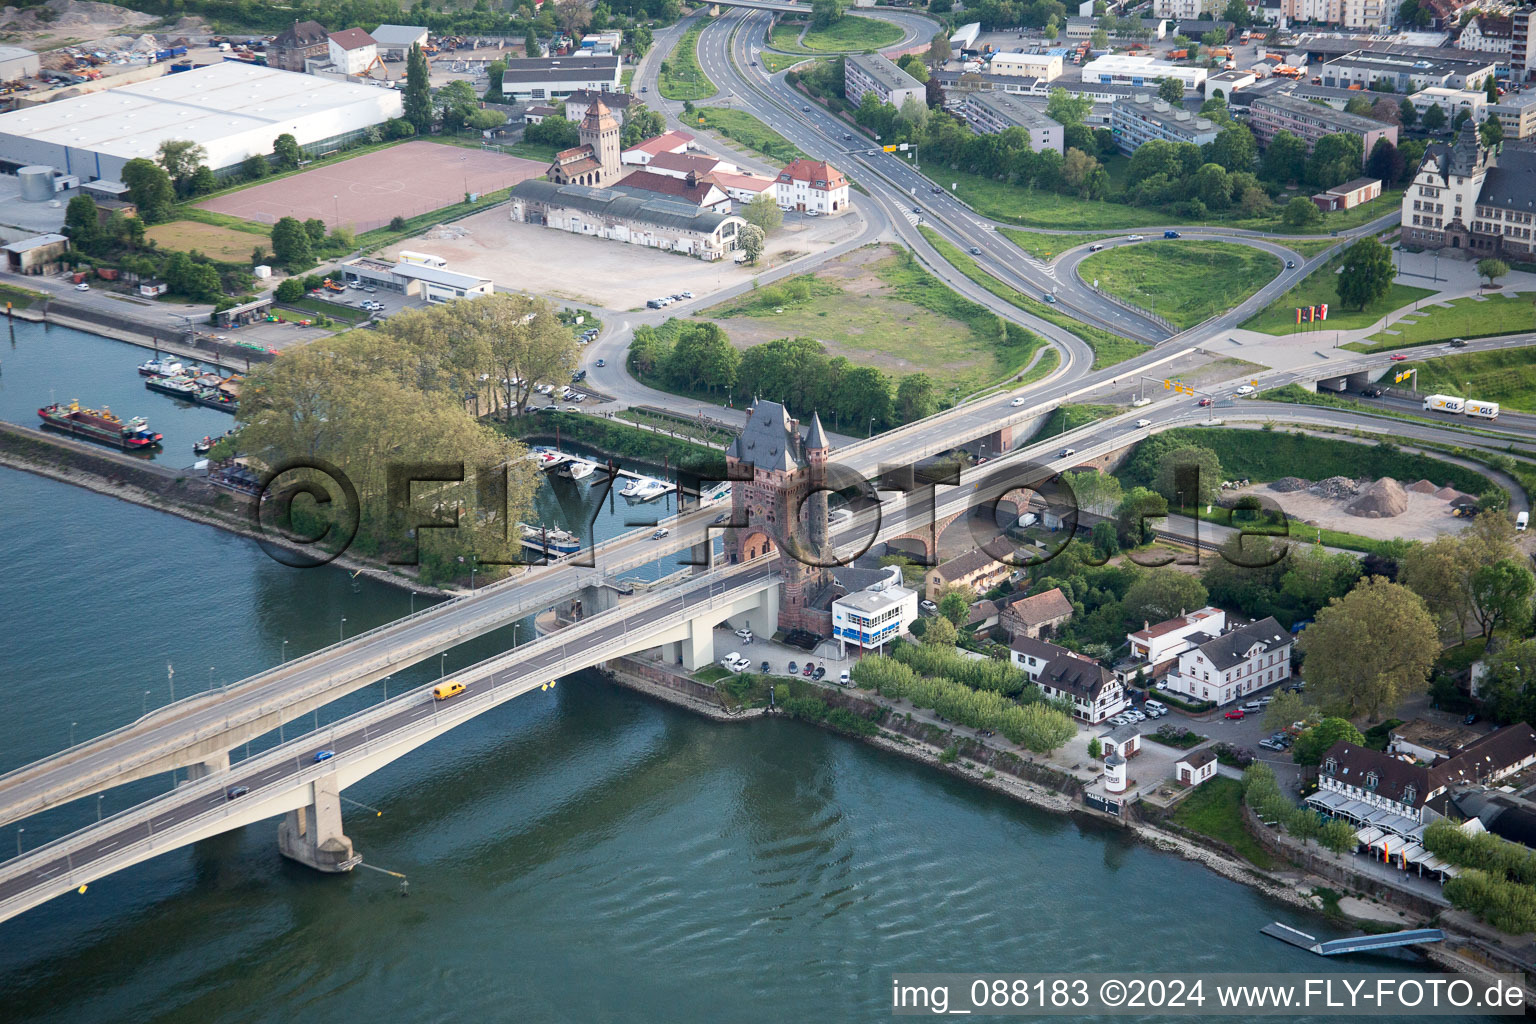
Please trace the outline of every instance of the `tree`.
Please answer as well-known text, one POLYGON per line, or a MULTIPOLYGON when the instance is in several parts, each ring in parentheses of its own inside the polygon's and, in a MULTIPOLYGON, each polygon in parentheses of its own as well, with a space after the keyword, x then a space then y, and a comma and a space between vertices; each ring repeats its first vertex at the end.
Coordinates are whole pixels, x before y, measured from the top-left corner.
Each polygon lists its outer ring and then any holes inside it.
POLYGON ((900 381, 896 394, 896 415, 901 422, 911 422, 932 415, 938 411, 937 393, 933 380, 928 374, 920 372, 907 375, 900 381))
POLYGON ((292 302, 302 298, 305 293, 302 280, 297 277, 289 277, 279 284, 274 292, 274 297, 280 302, 292 302))
POLYGON ((158 148, 157 162, 165 171, 180 195, 189 194, 188 187, 197 167, 206 163, 207 153, 203 147, 189 140, 168 139, 161 142, 158 148))
POLYGON ((324 221, 318 218, 309 218, 303 221, 303 226, 312 246, 317 246, 324 241, 326 234, 326 225, 324 221))
POLYGON ((1334 133, 1322 137, 1315 142, 1306 166, 1306 177, 1311 184, 1320 188, 1328 188, 1358 176, 1364 161, 1363 144, 1360 136, 1346 133, 1334 133))
POLYGON ((88 254, 95 254, 102 240, 102 236, 99 225, 99 213, 97 205, 90 195, 80 194, 70 200, 66 209, 64 232, 69 238, 71 245, 76 249, 88 254))
POLYGON ((471 111, 466 121, 466 125, 473 129, 484 131, 502 127, 508 122, 505 114, 499 111, 491 109, 476 109, 471 111))
POLYGON ((1406 128, 1410 128, 1418 121, 1418 111, 1408 96, 1404 96, 1399 102, 1399 112, 1401 125, 1406 128))
POLYGON ((1485 147, 1490 148, 1496 147, 1503 141, 1504 135, 1503 125, 1498 117, 1489 115, 1478 128, 1480 140, 1485 147))
POLYGON ((1123 497, 1120 481, 1115 476, 1093 470, 1063 473, 1061 480, 1070 490, 1071 494, 1075 496, 1077 507, 1103 515, 1108 514, 1120 503, 1123 497))
POLYGON ((772 194, 766 191, 756 196, 742 208, 741 214, 747 222, 761 230, 765 237, 780 226, 783 220, 783 214, 772 194))
POLYGON ((1374 105, 1370 98, 1358 95, 1353 97, 1346 103, 1345 112, 1358 116, 1367 116, 1372 110, 1374 105))
POLYGON ((1264 710, 1262 723, 1264 728, 1278 731, 1287 727, 1297 721, 1305 721, 1315 718, 1316 714, 1301 695, 1287 690, 1280 690, 1274 694, 1271 702, 1264 710))
POLYGON ((1356 837, 1357 828, 1346 820, 1334 818, 1320 824, 1317 838, 1320 845, 1336 854, 1342 854, 1354 850, 1360 842, 1356 837))
POLYGON ((1496 629, 1506 625, 1522 632, 1529 624, 1531 616, 1531 599, 1536 590, 1536 575, 1514 558, 1504 558, 1490 565, 1479 566, 1472 571, 1470 581, 1470 606, 1474 619, 1480 627, 1484 638, 1490 638, 1496 629))
POLYGON ((1470 568, 1463 562, 1460 537, 1443 535, 1431 542, 1414 545, 1400 559, 1399 581, 1421 597, 1432 615, 1441 625, 1442 634, 1448 639, 1462 639, 1470 613, 1469 578, 1470 568))
POLYGON ((739 243, 748 260, 752 265, 756 265, 762 255, 765 245, 764 230, 752 224, 746 224, 739 233, 739 243))
POLYGON ((1399 104, 1388 98, 1381 98, 1372 105, 1367 115, 1373 119, 1387 124, 1400 125, 1402 119, 1399 104))
POLYGON ((1098 160, 1077 148, 1069 148, 1066 152, 1062 170, 1062 177, 1064 184, 1072 188, 1083 198, 1094 198, 1093 193, 1101 183, 1100 178, 1104 173, 1098 160))
POLYGON ((314 262, 311 246, 311 239, 302 222, 292 217, 283 217, 274 224, 271 233, 271 240, 274 259, 290 271, 307 267, 314 262))
POLYGON ((1432 134, 1439 133, 1445 126, 1448 120, 1444 108, 1438 104, 1431 104, 1420 117, 1420 122, 1424 130, 1432 134))
POLYGON ((910 53, 901 57, 897 62, 897 66, 910 75, 918 82, 926 84, 930 77, 928 69, 919 55, 915 53, 910 53))
POLYGON ((1047 116, 1063 125, 1083 124, 1091 110, 1093 102, 1092 97, 1085 94, 1071 94, 1059 87, 1052 90, 1049 96, 1046 111, 1047 116))
POLYGON ((930 62, 936 65, 941 65, 952 58, 953 53, 947 33, 940 31, 932 37, 927 55, 930 62))
POLYGON ((1279 582, 1279 591, 1294 603, 1300 617, 1310 617, 1336 597, 1342 597, 1356 584, 1362 572, 1358 559, 1347 553, 1330 553, 1320 545, 1292 546, 1286 561, 1287 567, 1279 582))
POLYGON ((1418 0, 1402 0, 1398 9, 1398 21, 1406 26, 1414 28, 1428 28, 1436 16, 1432 8, 1418 0))
POLYGON ((1098 51, 1107 49, 1109 45, 1109 37, 1107 32, 1102 28, 1095 28, 1091 34, 1090 39, 1090 46, 1093 51, 1098 51))
POLYGON ((1500 95, 1496 77, 1490 74, 1484 81, 1485 93, 1490 104, 1497 104, 1500 100, 1500 95))
POLYGON ((1368 236, 1356 242, 1345 252, 1337 282, 1337 289, 1343 307, 1361 310, 1384 299, 1390 291, 1395 277, 1390 251, 1373 237, 1368 236))
POLYGON ((1208 504, 1218 495, 1223 477, 1218 456, 1211 449, 1195 445, 1185 445, 1167 451, 1159 461, 1155 489, 1171 503, 1186 505, 1208 504))
POLYGON ((1209 157, 1212 162, 1233 173, 1252 171, 1256 160, 1257 148, 1253 135, 1248 127, 1230 122, 1210 145, 1209 157))
POLYGON ((1316 767, 1320 765, 1324 754, 1336 743, 1345 742, 1362 745, 1366 742, 1363 736, 1348 719, 1336 717, 1325 717, 1317 724, 1304 731, 1296 738, 1292 751, 1294 762, 1307 767, 1316 767))
MULTIPOLYGON (((560 322, 548 301, 524 295, 499 293, 469 302, 448 303, 448 313, 434 326, 468 348, 462 362, 468 367, 463 372, 472 379, 488 369, 493 380, 499 381, 497 399, 506 415, 525 413, 530 398, 541 381, 560 385, 569 380, 578 360, 578 348, 570 328, 560 322)), ((392 326, 399 324, 400 314, 390 320, 392 326)))
POLYGON ((407 59, 406 83, 402 98, 404 119, 412 125, 416 134, 429 134, 433 121, 433 108, 427 59, 419 44, 413 44, 407 59))
POLYGON ((1428 673, 1440 651, 1438 632, 1423 599, 1406 587, 1374 576, 1319 611, 1313 623, 1299 636, 1298 647, 1302 653, 1312 698, 1323 710, 1352 717, 1364 713, 1374 719, 1380 709, 1394 707, 1408 696, 1425 691, 1428 673))
POLYGON ((1229 0, 1222 13, 1221 18, 1232 23, 1234 27, 1240 30, 1249 27, 1254 21, 1244 0, 1229 0))
POLYGON ((954 647, 958 640, 958 632, 950 619, 945 616, 941 615, 927 620, 927 625, 922 637, 924 645, 943 647, 954 647))
POLYGON ((708 391, 729 390, 735 386, 740 362, 740 353, 730 343, 724 332, 713 322, 685 324, 681 329, 672 351, 667 360, 667 374, 684 389, 703 389, 708 391))
POLYGON ((444 131, 455 132, 463 126, 477 107, 478 99, 471 84, 465 80, 454 80, 439 89, 435 97, 444 131))
POLYGON ((1141 571, 1125 593, 1122 604, 1125 621, 1133 623, 1165 621, 1185 612, 1205 607, 1208 599, 1207 590, 1198 577, 1170 568, 1160 568, 1141 571))
POLYGON ((960 588, 951 588, 940 599, 938 603, 939 613, 957 627, 963 626, 969 617, 970 609, 970 604, 966 594, 960 588))
POLYGON ((195 170, 188 184, 189 194, 193 196, 204 195, 215 190, 218 186, 217 179, 211 170, 205 165, 200 165, 195 170))
POLYGON ((1367 175, 1382 179, 1384 186, 1388 183, 1397 181, 1402 175, 1405 168, 1405 161, 1395 145, 1388 139, 1384 137, 1378 140, 1373 147, 1366 166, 1367 175))
POLYGON ((844 15, 844 0, 813 0, 812 7, 811 25, 814 29, 823 30, 840 21, 844 15))
POLYGON ((125 163, 121 175, 122 180, 129 190, 129 197, 137 208, 138 214, 148 224, 159 223, 170 219, 176 194, 169 175, 158 164, 143 158, 136 158, 125 163))
POLYGON ((1159 494, 1146 488, 1136 487, 1126 494, 1116 509, 1115 515, 1118 537, 1123 548, 1133 548, 1150 542, 1154 535, 1152 520, 1167 516, 1168 502, 1159 494))
POLYGON ((1479 276, 1487 279, 1490 286, 1499 278, 1507 275, 1511 269, 1505 261, 1494 258, 1485 258, 1477 261, 1476 268, 1479 276))
POLYGON ((901 119, 910 129, 914 135, 920 136, 930 112, 924 99, 920 99, 914 95, 908 95, 900 107, 899 115, 901 119))
POLYGON ((502 91, 502 84, 504 75, 508 67, 504 60, 497 60, 490 63, 487 68, 488 83, 484 98, 487 102, 502 102, 504 98, 502 91))
POLYGON ((557 25, 569 36, 576 38, 592 19, 592 9, 582 0, 559 0, 554 9, 557 25))
POLYGON ((530 27, 525 37, 525 56, 533 58, 541 57, 543 53, 534 29, 530 27))
POLYGON ((577 145, 579 138, 579 130, 576 124, 561 116, 547 116, 537 123, 528 126, 523 133, 526 141, 552 146, 562 150, 577 145))
POLYGON ((1087 750, 1089 758, 1097 759, 1102 756, 1102 745, 1098 737, 1092 737, 1089 742, 1087 750))
POLYGON ((385 123, 385 136, 391 140, 411 137, 416 134, 416 129, 413 123, 402 118, 392 118, 385 123))
POLYGON ((264 155, 253 153, 247 156, 241 163, 241 175, 248 180, 258 180, 266 176, 271 166, 264 155))
POLYGON ((1536 640, 1524 640, 1506 644, 1484 657, 1485 674, 1478 685, 1478 692, 1485 711, 1498 722, 1505 724, 1531 720, 1536 714, 1536 640))
POLYGON ((302 158, 302 152, 294 135, 287 132, 278 136, 274 142, 273 149, 273 155, 278 166, 287 169, 297 168, 302 158))
POLYGON ((1265 153, 1262 172, 1264 179, 1278 184, 1298 180, 1304 172, 1307 155, 1307 146, 1304 140, 1292 133, 1282 130, 1273 136, 1265 153))
POLYGON ((1184 96, 1184 86, 1181 80, 1169 77, 1165 77, 1158 82, 1158 96, 1171 104, 1182 104, 1184 96))

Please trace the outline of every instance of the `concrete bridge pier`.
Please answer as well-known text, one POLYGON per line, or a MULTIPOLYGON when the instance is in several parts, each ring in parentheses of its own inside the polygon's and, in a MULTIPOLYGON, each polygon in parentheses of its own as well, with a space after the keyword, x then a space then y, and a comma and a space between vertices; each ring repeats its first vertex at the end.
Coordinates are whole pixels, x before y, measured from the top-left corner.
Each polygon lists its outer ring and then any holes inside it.
POLYGON ((599 584, 583 587, 578 593, 582 618, 589 617, 617 606, 619 593, 611 587, 599 584))
POLYGON ((688 562, 691 566, 691 575, 699 575, 711 571, 714 567, 714 550, 713 537, 711 536, 704 541, 694 545, 690 548, 688 562))
POLYGON ((213 755, 201 762, 187 766, 186 782, 195 781, 217 773, 228 772, 230 764, 228 751, 224 751, 213 755))
POLYGON ((321 872, 338 873, 350 871, 362 861, 362 857, 354 852, 351 840, 343 834, 339 790, 336 778, 333 774, 312 782, 312 799, 310 804, 287 813, 279 828, 279 847, 282 855, 321 872))

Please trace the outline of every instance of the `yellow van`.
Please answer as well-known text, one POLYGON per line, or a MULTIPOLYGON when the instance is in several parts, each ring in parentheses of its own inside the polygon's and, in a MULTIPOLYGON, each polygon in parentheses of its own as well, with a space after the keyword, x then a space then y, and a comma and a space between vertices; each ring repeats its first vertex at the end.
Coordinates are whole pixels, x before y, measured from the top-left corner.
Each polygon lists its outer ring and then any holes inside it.
POLYGON ((464 691, 465 687, 463 683, 456 681, 448 681, 435 685, 432 692, 436 700, 446 700, 464 691))

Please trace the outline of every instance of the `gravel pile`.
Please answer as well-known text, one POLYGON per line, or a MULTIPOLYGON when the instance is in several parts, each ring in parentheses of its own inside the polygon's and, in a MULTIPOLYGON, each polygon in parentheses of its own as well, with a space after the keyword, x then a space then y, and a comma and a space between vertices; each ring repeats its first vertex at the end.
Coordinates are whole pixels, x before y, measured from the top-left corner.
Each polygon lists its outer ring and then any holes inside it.
POLYGON ((1353 497, 1359 493, 1359 488, 1355 480, 1343 476, 1336 476, 1317 482, 1306 489, 1311 493, 1321 497, 1339 500, 1353 497))
POLYGON ((1345 508, 1349 514, 1365 518, 1388 518, 1400 515, 1407 510, 1406 491, 1394 478, 1384 477, 1364 487, 1360 494, 1345 508))
POLYGON ((1435 485, 1426 479, 1422 479, 1408 486, 1407 489, 1416 493, 1423 494, 1434 494, 1437 489, 1435 485))
POLYGON ((1435 491, 1434 496, 1443 500, 1452 501, 1463 493, 1448 485, 1435 491))
POLYGON ((459 240, 471 234, 468 229, 452 225, 437 225, 425 232, 423 238, 430 240, 459 240))
POLYGON ((1307 489, 1310 485, 1310 481, 1299 477, 1287 476, 1278 479, 1269 484, 1269 489, 1276 492, 1288 493, 1307 489))

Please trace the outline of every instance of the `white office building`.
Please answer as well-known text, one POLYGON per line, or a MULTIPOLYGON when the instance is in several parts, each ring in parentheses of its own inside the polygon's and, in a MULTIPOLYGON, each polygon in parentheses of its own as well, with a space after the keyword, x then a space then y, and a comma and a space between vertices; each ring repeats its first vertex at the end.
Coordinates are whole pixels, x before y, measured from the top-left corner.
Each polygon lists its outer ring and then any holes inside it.
POLYGON ((1209 73, 1206 68, 1160 61, 1152 57, 1123 54, 1105 54, 1082 66, 1082 81, 1121 84, 1136 86, 1156 85, 1166 77, 1180 81, 1186 90, 1201 90, 1209 73))
POLYGON ((845 649, 850 645, 866 650, 877 649, 904 633, 918 615, 918 593, 901 585, 900 569, 896 569, 888 578, 865 589, 836 598, 832 605, 832 634, 845 649))

